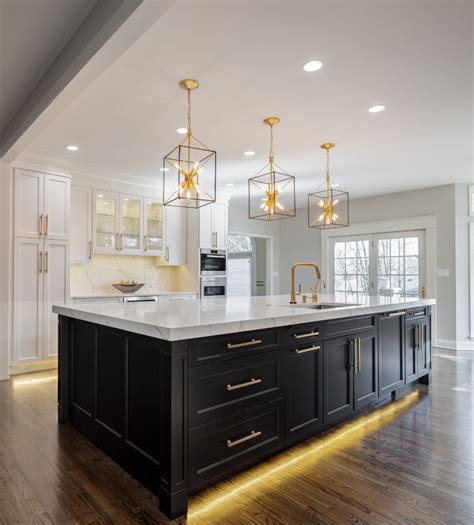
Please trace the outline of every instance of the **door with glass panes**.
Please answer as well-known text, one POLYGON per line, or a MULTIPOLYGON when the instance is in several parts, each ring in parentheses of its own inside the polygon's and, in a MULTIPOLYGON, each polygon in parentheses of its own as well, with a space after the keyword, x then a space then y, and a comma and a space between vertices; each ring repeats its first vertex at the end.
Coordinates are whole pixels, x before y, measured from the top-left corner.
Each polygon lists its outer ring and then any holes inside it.
POLYGON ((330 253, 329 284, 330 291, 334 293, 354 294, 423 296, 425 291, 425 231, 409 231, 359 236, 338 237, 330 239, 330 253))

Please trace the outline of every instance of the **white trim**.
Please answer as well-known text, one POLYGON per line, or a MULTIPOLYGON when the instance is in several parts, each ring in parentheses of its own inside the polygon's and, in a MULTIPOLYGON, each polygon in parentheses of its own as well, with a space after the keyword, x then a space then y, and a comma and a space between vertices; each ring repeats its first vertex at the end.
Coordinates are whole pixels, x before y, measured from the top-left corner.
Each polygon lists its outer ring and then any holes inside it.
POLYGON ((474 341, 474 222, 470 222, 469 225, 469 270, 470 295, 469 299, 470 317, 470 338, 474 341))
POLYGON ((459 341, 439 339, 434 339, 433 346, 446 349, 461 351, 474 351, 474 341, 459 341))
POLYGON ((243 235, 256 238, 263 238, 268 240, 270 244, 270 248, 269 252, 270 254, 269 269, 267 267, 267 274, 269 271, 269 275, 267 275, 267 280, 270 285, 267 295, 273 295, 274 285, 274 242, 273 235, 269 234, 261 234, 239 231, 231 230, 233 231, 228 231, 228 235, 243 235))

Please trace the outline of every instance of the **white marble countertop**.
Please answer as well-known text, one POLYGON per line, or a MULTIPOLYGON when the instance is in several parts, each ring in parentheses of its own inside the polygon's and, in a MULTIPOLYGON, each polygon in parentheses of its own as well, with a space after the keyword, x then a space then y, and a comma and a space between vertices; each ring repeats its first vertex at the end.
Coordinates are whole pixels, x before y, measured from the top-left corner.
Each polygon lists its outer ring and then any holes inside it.
POLYGON ((333 294, 319 294, 319 303, 345 303, 349 305, 323 310, 311 309, 311 304, 294 306, 289 304, 289 295, 252 297, 195 299, 183 301, 132 303, 53 305, 53 312, 66 316, 170 341, 182 340, 298 324, 336 318, 342 318, 436 304, 435 300, 418 298, 333 294))
POLYGON ((106 293, 102 292, 92 293, 84 295, 75 295, 71 296, 71 299, 77 299, 75 300, 86 299, 101 299, 121 297, 138 296, 162 296, 185 295, 196 295, 199 293, 196 291, 156 291, 148 289, 145 290, 141 289, 135 293, 125 294, 118 290, 114 289, 106 293))

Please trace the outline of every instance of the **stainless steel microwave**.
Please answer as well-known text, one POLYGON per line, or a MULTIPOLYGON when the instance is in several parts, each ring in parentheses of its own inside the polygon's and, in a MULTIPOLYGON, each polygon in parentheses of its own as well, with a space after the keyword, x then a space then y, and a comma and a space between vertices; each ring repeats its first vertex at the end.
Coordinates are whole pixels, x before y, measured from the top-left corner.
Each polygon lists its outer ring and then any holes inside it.
POLYGON ((227 277, 217 277, 205 277, 201 278, 201 298, 212 297, 226 297, 227 293, 227 277))
POLYGON ((225 250, 201 249, 200 256, 200 276, 227 276, 227 255, 225 250))

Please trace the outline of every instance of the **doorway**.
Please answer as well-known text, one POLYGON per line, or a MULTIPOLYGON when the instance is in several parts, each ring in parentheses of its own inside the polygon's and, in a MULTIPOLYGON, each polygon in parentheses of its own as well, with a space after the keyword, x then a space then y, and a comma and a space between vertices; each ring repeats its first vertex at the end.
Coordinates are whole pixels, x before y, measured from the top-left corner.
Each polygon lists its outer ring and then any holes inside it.
POLYGON ((272 237, 259 236, 250 234, 232 233, 228 235, 227 244, 227 297, 261 296, 270 295, 272 292, 272 288, 270 276, 272 275, 271 245, 272 237))

